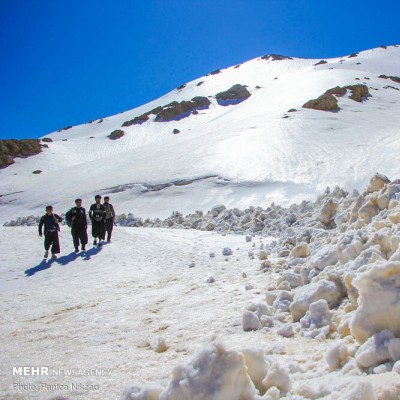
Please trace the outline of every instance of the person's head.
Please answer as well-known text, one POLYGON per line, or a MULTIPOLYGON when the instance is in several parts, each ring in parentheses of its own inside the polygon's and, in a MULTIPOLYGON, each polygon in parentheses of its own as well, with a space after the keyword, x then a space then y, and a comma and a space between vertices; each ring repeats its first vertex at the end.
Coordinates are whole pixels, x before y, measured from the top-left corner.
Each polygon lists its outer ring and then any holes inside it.
POLYGON ((53 211, 53 207, 51 205, 47 205, 49 206, 46 206, 46 212, 48 215, 52 215, 53 211))
POLYGON ((105 196, 104 199, 104 203, 109 203, 109 196, 105 196))
POLYGON ((82 199, 78 198, 75 200, 75 203, 78 208, 81 207, 82 203, 82 199))
POLYGON ((95 197, 95 201, 98 205, 101 201, 101 195, 96 195, 95 197))

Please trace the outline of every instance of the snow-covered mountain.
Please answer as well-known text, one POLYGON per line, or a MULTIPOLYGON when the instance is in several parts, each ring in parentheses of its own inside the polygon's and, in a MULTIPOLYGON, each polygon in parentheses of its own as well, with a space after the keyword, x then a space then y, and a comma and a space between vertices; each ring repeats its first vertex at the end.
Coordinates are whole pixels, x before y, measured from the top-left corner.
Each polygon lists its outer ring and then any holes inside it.
POLYGON ((185 84, 160 98, 130 111, 75 127, 68 127, 45 137, 53 139, 41 154, 25 159, 17 159, 14 165, 0 171, 0 221, 4 222, 19 216, 41 213, 47 203, 53 204, 57 212, 68 210, 76 197, 82 197, 86 207, 96 193, 109 194, 119 213, 130 211, 142 216, 165 216, 174 210, 189 211, 208 209, 215 204, 222 203, 229 207, 268 204, 272 202, 286 204, 312 198, 327 186, 340 185, 346 189, 363 188, 377 170, 391 178, 400 176, 398 157, 400 153, 400 71, 400 46, 382 47, 334 59, 302 59, 270 55, 251 60, 242 64, 216 71, 185 84), (336 95, 339 111, 323 111, 301 107, 310 100, 318 98, 331 88, 365 84, 370 95, 355 102, 349 88, 344 95, 336 95), (120 129, 125 134, 117 140, 111 140, 108 135, 120 129), (239 84, 238 94, 217 95, 230 89, 239 84))

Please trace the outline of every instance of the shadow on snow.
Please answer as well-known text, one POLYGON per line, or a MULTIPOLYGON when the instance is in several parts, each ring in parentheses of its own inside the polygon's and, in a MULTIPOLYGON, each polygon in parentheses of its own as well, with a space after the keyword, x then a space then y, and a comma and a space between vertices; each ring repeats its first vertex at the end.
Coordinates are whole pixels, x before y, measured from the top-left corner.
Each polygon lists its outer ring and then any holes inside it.
POLYGON ((101 250, 101 248, 93 247, 86 251, 82 253, 82 252, 78 253, 72 252, 70 254, 62 256, 56 259, 45 260, 45 259, 40 262, 37 266, 25 270, 25 276, 32 276, 36 273, 50 268, 54 263, 60 264, 61 266, 65 266, 79 258, 81 258, 86 261, 90 260, 94 256, 98 254, 101 250))

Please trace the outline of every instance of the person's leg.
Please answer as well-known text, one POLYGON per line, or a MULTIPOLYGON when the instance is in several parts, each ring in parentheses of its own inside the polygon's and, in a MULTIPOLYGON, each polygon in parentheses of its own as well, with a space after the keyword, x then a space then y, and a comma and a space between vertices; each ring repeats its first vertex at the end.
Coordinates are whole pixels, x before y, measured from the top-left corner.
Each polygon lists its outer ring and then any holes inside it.
POLYGON ((50 248, 52 241, 50 234, 51 233, 46 233, 45 236, 44 243, 44 247, 47 252, 50 248))
POLYGON ((106 229, 105 222, 104 219, 101 223, 101 240, 105 240, 105 233, 106 229))
POLYGON ((80 229, 79 236, 82 248, 83 249, 85 249, 85 247, 88 241, 87 230, 86 231, 86 226, 81 226, 80 229))
POLYGON ((51 250, 53 257, 57 254, 61 253, 60 252, 60 247, 59 240, 58 231, 54 231, 56 232, 52 232, 52 246, 51 250))
POLYGON ((46 233, 44 236, 44 245, 45 251, 44 258, 47 258, 49 254, 49 249, 51 245, 51 238, 49 237, 49 233, 46 233))
POLYGON ((92 235, 94 239, 94 240, 93 244, 97 244, 97 238, 99 238, 99 225, 97 221, 92 221, 92 235))
POLYGON ((76 251, 78 250, 79 244, 79 231, 77 226, 73 226, 71 232, 73 239, 73 244, 76 251))
POLYGON ((107 236, 107 240, 108 242, 112 240, 111 239, 113 228, 113 219, 111 218, 107 220, 106 221, 106 226, 107 236))

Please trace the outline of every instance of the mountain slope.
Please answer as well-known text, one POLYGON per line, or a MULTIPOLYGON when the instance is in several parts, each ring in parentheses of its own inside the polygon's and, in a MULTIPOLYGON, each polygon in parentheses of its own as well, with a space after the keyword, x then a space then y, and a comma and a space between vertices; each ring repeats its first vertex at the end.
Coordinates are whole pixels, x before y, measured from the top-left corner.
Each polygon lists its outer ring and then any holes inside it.
POLYGON ((285 204, 313 197, 327 186, 340 185, 347 189, 362 188, 377 170, 391 177, 399 175, 397 159, 400 149, 400 83, 379 76, 400 76, 400 47, 393 46, 360 52, 356 55, 324 60, 284 59, 274 56, 258 58, 197 79, 144 106, 107 118, 47 135, 54 141, 41 154, 20 161, 0 172, 0 220, 5 221, 21 215, 38 214, 46 203, 53 203, 58 210, 65 211, 79 195, 87 206, 95 193, 110 194, 118 212, 132 212, 145 216, 164 216, 176 208, 185 212, 209 208, 217 203, 240 207, 275 202, 285 204), (184 118, 167 122, 155 122, 156 114, 149 114, 149 119, 141 124, 121 127, 126 122, 172 102, 188 101, 197 96, 206 96, 211 103, 208 109, 200 109, 184 118), (349 99, 349 92, 338 98, 340 112, 327 112, 301 108, 308 100, 317 98, 331 87, 365 84, 371 96, 360 102, 349 99), (216 94, 227 90, 236 84, 245 85, 251 96, 238 104, 224 106, 219 104, 216 94), (110 140, 107 136, 116 129, 122 129, 125 135, 117 140, 110 140), (32 175, 33 170, 42 170, 42 174, 32 175), (298 111, 288 113, 291 108, 298 111))

